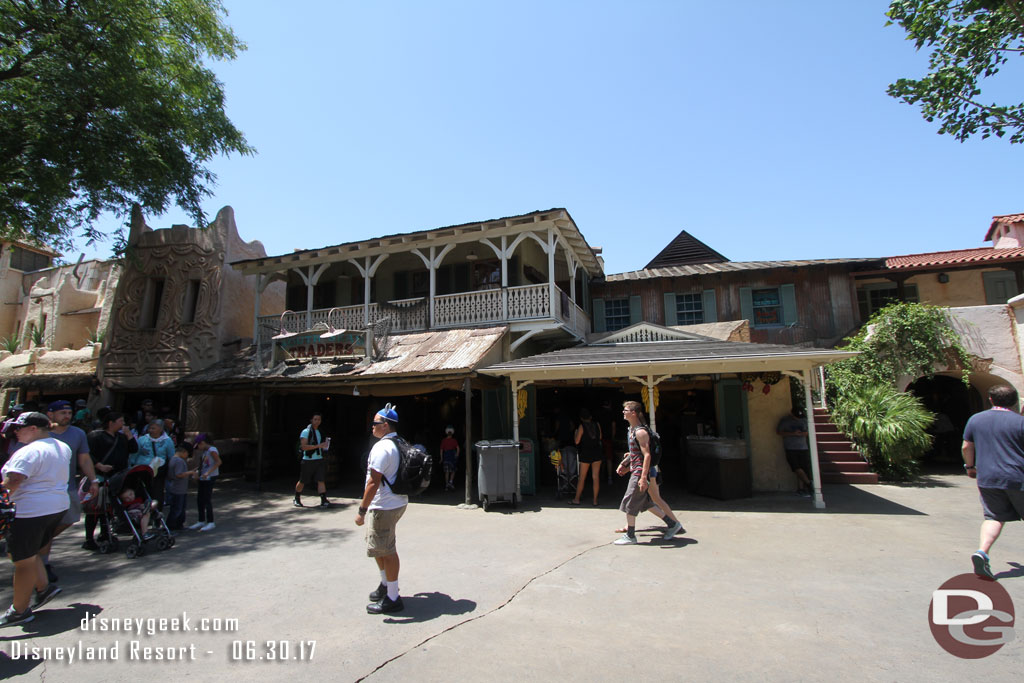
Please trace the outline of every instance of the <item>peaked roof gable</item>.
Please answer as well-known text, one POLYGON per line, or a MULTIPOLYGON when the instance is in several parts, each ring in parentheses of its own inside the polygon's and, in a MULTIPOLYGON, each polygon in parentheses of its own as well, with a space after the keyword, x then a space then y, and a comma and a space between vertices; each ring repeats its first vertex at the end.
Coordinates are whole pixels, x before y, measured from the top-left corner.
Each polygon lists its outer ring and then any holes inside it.
POLYGON ((683 230, 650 262, 646 265, 645 269, 691 264, 717 263, 728 262, 728 259, 702 242, 683 230))
POLYGON ((640 322, 623 329, 602 335, 595 335, 588 344, 611 344, 661 341, 712 340, 713 338, 673 328, 646 322, 640 322))

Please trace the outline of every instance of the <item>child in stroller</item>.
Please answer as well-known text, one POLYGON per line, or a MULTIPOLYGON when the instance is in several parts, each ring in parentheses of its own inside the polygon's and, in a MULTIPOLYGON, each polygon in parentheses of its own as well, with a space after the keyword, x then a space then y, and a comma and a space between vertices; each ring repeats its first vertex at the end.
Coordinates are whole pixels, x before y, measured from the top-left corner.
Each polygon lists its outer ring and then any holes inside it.
POLYGON ((146 542, 155 541, 158 550, 165 550, 173 546, 175 540, 166 524, 153 499, 150 490, 153 485, 154 471, 147 465, 138 465, 112 478, 110 482, 110 488, 120 513, 120 517, 133 539, 124 552, 129 559, 144 555, 146 542), (151 525, 155 531, 149 533, 151 525))

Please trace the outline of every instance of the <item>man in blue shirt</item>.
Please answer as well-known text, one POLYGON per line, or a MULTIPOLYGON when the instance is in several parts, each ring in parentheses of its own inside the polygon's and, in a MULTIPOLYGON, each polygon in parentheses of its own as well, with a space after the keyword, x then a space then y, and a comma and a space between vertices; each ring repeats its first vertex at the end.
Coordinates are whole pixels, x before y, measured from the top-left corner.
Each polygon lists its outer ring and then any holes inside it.
POLYGON ((963 459, 968 476, 977 480, 984 517, 980 534, 980 548, 972 556, 974 571, 979 576, 994 580, 988 552, 1000 534, 1005 522, 1021 520, 1024 515, 1024 418, 1015 409, 1018 398, 1017 390, 1005 385, 991 387, 988 393, 992 409, 973 415, 965 426, 962 448, 963 459))
POLYGON ((293 503, 294 507, 304 507, 301 501, 301 495, 306 481, 316 481, 318 493, 321 499, 320 507, 329 507, 330 504, 326 497, 325 473, 326 469, 322 451, 329 447, 329 441, 324 445, 318 428, 322 421, 322 414, 314 413, 311 417, 309 425, 301 432, 299 449, 302 454, 300 466, 300 478, 295 487, 295 492, 293 503))

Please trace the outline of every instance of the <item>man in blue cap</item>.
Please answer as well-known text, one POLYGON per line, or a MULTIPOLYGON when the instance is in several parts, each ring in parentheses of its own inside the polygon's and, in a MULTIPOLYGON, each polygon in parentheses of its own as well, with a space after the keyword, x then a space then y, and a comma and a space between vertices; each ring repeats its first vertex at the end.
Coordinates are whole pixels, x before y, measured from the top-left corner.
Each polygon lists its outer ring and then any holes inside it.
POLYGON ((376 614, 401 612, 404 608, 399 592, 398 582, 400 563, 396 545, 396 525, 406 510, 408 503, 408 496, 394 494, 388 484, 396 480, 400 464, 400 453, 392 438, 397 436, 398 413, 389 402, 385 407, 376 413, 372 423, 372 435, 380 440, 371 448, 368 460, 365 490, 355 520, 356 526, 363 526, 369 512, 371 522, 367 529, 367 556, 374 558, 380 572, 380 584, 369 596, 371 602, 367 607, 367 613, 376 614))

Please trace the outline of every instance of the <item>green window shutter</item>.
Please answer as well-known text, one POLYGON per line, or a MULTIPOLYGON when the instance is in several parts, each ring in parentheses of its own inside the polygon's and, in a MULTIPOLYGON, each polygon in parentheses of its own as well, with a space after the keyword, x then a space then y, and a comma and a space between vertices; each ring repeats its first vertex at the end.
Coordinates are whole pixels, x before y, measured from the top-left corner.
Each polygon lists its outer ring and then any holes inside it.
POLYGON ((780 298, 782 305, 782 315, 784 324, 789 325, 797 322, 798 315, 795 292, 795 285, 791 284, 780 285, 780 298))
POLYGON ((678 324, 677 308, 676 303, 676 297, 675 293, 664 293, 664 317, 666 326, 674 326, 678 324))
POLYGON ((629 305, 630 315, 630 323, 631 325, 639 323, 643 320, 642 315, 641 295, 634 295, 630 297, 629 305))
POLYGON ((594 332, 602 332, 606 331, 605 312, 605 301, 601 298, 596 298, 592 300, 593 312, 593 326, 594 332))
POLYGON ((990 305, 997 304, 1005 304, 1007 300, 1018 294, 1016 290, 1016 282, 1014 274, 1008 271, 990 271, 982 273, 983 283, 986 299, 986 304, 990 305))
POLYGON ((705 323, 717 322, 717 306, 715 290, 713 289, 703 290, 703 318, 705 323))
POLYGON ((752 327, 754 327, 752 297, 752 291, 750 287, 741 287, 739 290, 740 298, 741 316, 749 321, 752 327))

